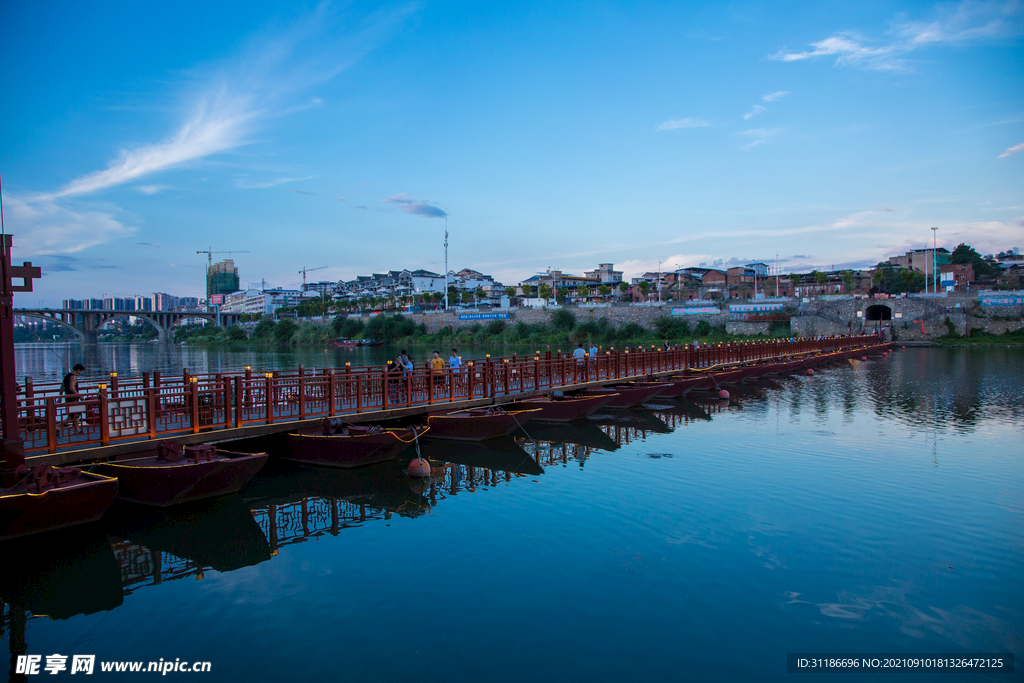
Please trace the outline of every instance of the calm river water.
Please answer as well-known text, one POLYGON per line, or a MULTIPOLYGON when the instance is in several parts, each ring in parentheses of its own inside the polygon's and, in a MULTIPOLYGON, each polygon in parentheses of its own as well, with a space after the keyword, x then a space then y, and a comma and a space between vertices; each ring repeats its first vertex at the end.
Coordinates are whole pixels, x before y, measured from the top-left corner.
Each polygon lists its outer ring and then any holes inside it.
MULTIPOLYGON (((117 507, 99 525, 0 549, 4 644, 37 655, 95 654, 98 661, 210 661, 211 674, 167 676, 218 681, 544 681, 787 680, 787 652, 1015 653, 1017 673, 918 674, 913 680, 1020 680, 1024 660, 1024 357, 1021 349, 914 349, 883 359, 847 362, 802 375, 736 388, 731 403, 660 400, 641 410, 607 412, 575 426, 527 427, 530 437, 470 447, 436 442, 428 446, 430 458, 449 461, 428 486, 404 478, 400 462, 347 473, 271 464, 236 496, 164 514, 117 507)), ((106 348, 86 360, 95 379, 97 367, 128 373, 149 369, 207 371, 268 363, 324 366, 327 354, 156 349, 151 346, 106 348)), ((59 375, 52 353, 21 347, 19 374, 59 375)), ((101 674, 112 680, 151 680, 154 674, 101 674)), ((807 674, 808 680, 845 679, 846 674, 807 674)), ((905 675, 880 673, 870 680, 909 680, 905 675)))

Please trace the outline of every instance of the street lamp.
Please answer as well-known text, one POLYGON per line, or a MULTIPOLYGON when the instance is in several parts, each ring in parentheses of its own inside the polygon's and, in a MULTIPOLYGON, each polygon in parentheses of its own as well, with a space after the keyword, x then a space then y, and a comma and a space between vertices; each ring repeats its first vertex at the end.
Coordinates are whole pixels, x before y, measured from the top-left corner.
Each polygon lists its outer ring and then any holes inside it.
POLYGON ((937 267, 937 257, 936 244, 938 227, 932 227, 933 235, 933 276, 934 280, 933 287, 933 293, 938 293, 937 289, 939 281, 937 267))

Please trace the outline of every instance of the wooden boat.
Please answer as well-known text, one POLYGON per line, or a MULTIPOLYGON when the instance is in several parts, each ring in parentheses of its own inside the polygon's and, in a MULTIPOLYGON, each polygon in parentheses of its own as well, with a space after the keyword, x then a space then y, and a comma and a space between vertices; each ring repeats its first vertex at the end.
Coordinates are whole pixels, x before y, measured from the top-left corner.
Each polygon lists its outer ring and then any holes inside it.
POLYGON ((569 422, 582 419, 596 412, 614 398, 615 394, 589 396, 585 395, 567 396, 555 391, 554 395, 524 399, 511 405, 519 409, 541 409, 531 418, 535 422, 569 422))
POLYGON ((581 395, 596 396, 605 396, 614 395, 609 402, 605 404, 604 408, 630 408, 641 404, 645 401, 657 395, 665 388, 666 384, 657 384, 640 386, 620 385, 584 390, 581 395))
POLYGON ((383 345, 384 342, 372 339, 348 339, 340 338, 338 339, 330 340, 327 345, 330 348, 341 348, 352 349, 361 347, 376 346, 383 345))
POLYGON ((470 409, 439 415, 429 415, 428 420, 430 431, 427 438, 432 438, 465 441, 482 441, 510 435, 516 430, 527 423, 537 414, 541 412, 540 408, 521 410, 506 410, 498 405, 488 408, 470 409))
MULTIPOLYGON (((397 429, 385 429, 378 426, 360 426, 348 424, 337 418, 324 418, 319 427, 302 430, 288 435, 290 449, 284 459, 311 465, 348 468, 357 467, 390 460, 412 444, 414 437, 413 428, 397 429)), ((420 437, 428 428, 419 428, 420 437)))
POLYGON ((117 498, 136 503, 164 507, 237 492, 246 483, 262 468, 269 456, 265 453, 239 453, 217 449, 211 445, 182 447, 177 442, 163 441, 154 450, 141 456, 134 454, 118 460, 94 465, 94 471, 105 476, 116 477, 120 483, 117 498))
POLYGON ((714 386, 714 379, 707 375, 698 373, 689 375, 679 375, 671 377, 668 381, 673 383, 679 392, 677 396, 670 394, 665 394, 670 397, 682 397, 696 390, 706 389, 714 386))
POLYGON ((0 488, 0 541, 98 520, 110 507, 118 493, 119 485, 117 480, 109 476, 84 472, 77 468, 55 468, 44 462, 31 471, 23 466, 16 475, 22 480, 11 488, 0 488))
POLYGON ((330 348, 355 348, 359 346, 361 340, 339 338, 328 341, 327 346, 330 348))

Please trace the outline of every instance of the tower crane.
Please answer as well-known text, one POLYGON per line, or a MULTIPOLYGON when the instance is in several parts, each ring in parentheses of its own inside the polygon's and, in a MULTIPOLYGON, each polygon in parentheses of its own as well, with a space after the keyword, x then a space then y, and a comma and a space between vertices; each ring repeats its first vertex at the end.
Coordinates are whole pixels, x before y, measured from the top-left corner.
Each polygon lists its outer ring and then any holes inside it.
POLYGON ((308 268, 305 267, 298 272, 303 275, 303 289, 305 289, 306 281, 306 273, 324 269, 328 266, 322 266, 324 267, 308 268))
POLYGON ((197 250, 196 254, 202 254, 204 253, 208 255, 208 265, 206 279, 206 288, 207 302, 209 302, 211 292, 210 291, 211 280, 212 256, 216 254, 251 253, 247 250, 221 251, 214 251, 211 247, 206 250, 197 250))

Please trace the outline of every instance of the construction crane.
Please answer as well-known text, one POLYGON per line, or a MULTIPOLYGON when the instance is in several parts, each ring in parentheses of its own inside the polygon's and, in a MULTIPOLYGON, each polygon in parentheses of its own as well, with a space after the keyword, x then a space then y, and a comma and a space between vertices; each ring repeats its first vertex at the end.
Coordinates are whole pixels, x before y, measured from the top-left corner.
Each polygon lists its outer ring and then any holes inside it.
POLYGON ((208 306, 211 293, 211 283, 212 255, 218 254, 251 253, 246 250, 224 251, 213 251, 211 246, 208 250, 197 250, 196 254, 202 254, 204 253, 208 255, 208 265, 206 277, 206 295, 208 306))
POLYGON ((325 265, 324 267, 310 268, 305 267, 298 272, 303 275, 303 290, 305 290, 306 280, 306 273, 324 269, 328 268, 325 265))

